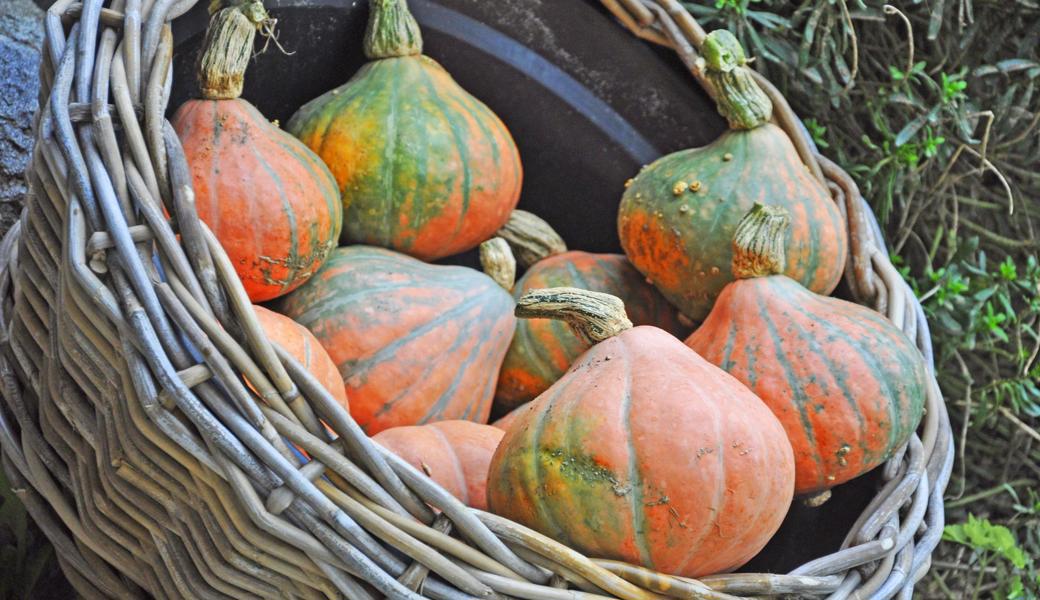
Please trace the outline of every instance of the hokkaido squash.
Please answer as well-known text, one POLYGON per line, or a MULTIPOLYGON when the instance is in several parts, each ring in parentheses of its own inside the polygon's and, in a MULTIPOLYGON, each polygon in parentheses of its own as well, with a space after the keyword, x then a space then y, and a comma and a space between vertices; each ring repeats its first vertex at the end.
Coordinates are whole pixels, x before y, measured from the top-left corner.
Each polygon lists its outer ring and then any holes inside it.
POLYGON ((572 365, 568 372, 514 418, 490 463, 488 486, 489 510, 543 533, 587 555, 622 560, 667 573, 692 577, 737 568, 755 555, 778 529, 792 501, 795 468, 791 448, 778 421, 757 397, 735 379, 700 357, 669 333, 652 326, 631 327, 618 298, 568 287, 528 292, 517 304, 517 316, 566 318, 578 326, 580 334, 588 343, 598 342, 572 365))
POLYGON ((482 510, 487 510, 486 489, 488 467, 492 456, 504 433, 501 429, 468 421, 450 420, 416 426, 397 427, 385 430, 373 436, 373 440, 419 469, 468 506, 482 510))
POLYGON ((391 427, 454 419, 487 423, 499 369, 515 327, 512 297, 485 274, 467 267, 431 265, 399 253, 367 245, 336 248, 316 276, 281 301, 280 311, 308 328, 317 337, 338 367, 350 399, 352 416, 369 435, 391 427))
POLYGON ((349 82, 303 105, 286 127, 320 155, 329 166, 341 189, 345 210, 344 242, 382 246, 429 261, 472 249, 493 235, 506 221, 519 198, 522 172, 518 151, 507 128, 489 108, 463 90, 437 62, 423 54, 420 29, 403 0, 370 0, 370 18, 363 43, 369 61, 349 82))
POLYGON ((788 218, 783 208, 756 206, 739 225, 735 236, 733 270, 738 279, 725 288, 705 322, 687 339, 687 345, 747 385, 770 407, 783 424, 795 452, 798 494, 819 492, 860 475, 887 460, 896 448, 905 443, 922 418, 927 382, 923 358, 910 340, 885 317, 867 308, 843 300, 815 294, 785 275, 783 238, 788 218))
POLYGON ((839 282, 846 260, 848 242, 845 224, 827 189, 808 171, 785 132, 769 122, 772 106, 769 99, 753 80, 740 45, 729 32, 722 30, 710 33, 704 43, 705 74, 716 90, 719 110, 730 122, 730 129, 708 146, 680 151, 661 158, 644 168, 627 186, 619 208, 618 227, 622 247, 635 268, 648 277, 664 295, 694 321, 704 319, 722 288, 733 279, 731 243, 736 225, 755 202, 766 201, 787 208, 792 217, 786 274, 818 293, 829 294, 839 282))
MULTIPOLYGON (((597 254, 578 251, 570 251, 543 259, 530 268, 516 285, 513 296, 518 298, 529 290, 554 287, 572 287, 611 294, 622 299, 629 317, 635 325, 653 325, 684 339, 690 329, 680 324, 678 311, 619 254, 597 254)), ((534 399, 560 377, 587 348, 562 321, 550 319, 526 319, 518 322, 514 336, 500 372, 495 403, 506 410, 534 399)))
POLYGON ((291 291, 315 273, 338 240, 342 224, 342 207, 336 182, 320 158, 298 140, 267 120, 253 105, 240 97, 245 69, 252 54, 255 30, 267 17, 260 2, 253 0, 216 12, 206 34, 205 49, 200 62, 199 82, 202 98, 186 101, 175 113, 172 124, 181 141, 191 173, 198 214, 219 239, 253 303, 265 301, 291 291))
POLYGON ((349 411, 349 404, 343 381, 335 364, 320 343, 308 329, 288 317, 260 306, 254 305, 254 311, 262 328, 270 340, 280 345, 317 379, 343 407, 349 411))

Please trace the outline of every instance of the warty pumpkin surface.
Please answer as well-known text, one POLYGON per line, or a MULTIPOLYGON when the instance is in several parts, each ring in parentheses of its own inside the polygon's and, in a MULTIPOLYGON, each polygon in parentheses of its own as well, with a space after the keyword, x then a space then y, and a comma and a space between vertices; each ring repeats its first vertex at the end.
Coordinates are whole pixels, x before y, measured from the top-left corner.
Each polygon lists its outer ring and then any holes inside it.
POLYGON ((633 178, 624 193, 619 207, 618 228, 622 246, 631 263, 692 320, 704 319, 724 285, 733 280, 731 242, 737 223, 757 201, 786 207, 792 218, 787 245, 788 262, 785 273, 815 292, 829 294, 837 285, 844 269, 848 248, 846 224, 826 188, 807 170, 785 132, 768 121, 773 106, 748 73, 740 45, 726 30, 711 33, 705 43, 706 74, 719 92, 719 111, 730 120, 731 129, 708 146, 680 151, 658 159, 633 178))
POLYGON ((512 297, 483 273, 466 267, 431 265, 389 250, 367 246, 336 248, 317 275, 283 300, 279 310, 308 328, 328 351, 344 379, 353 417, 370 435, 391 427, 454 419, 487 423, 499 369, 515 326, 512 297))
POLYGON ((421 33, 403 0, 373 0, 365 45, 370 60, 349 82, 305 104, 291 119, 286 127, 326 161, 341 189, 345 210, 344 242, 367 244, 390 248, 428 261, 467 251, 492 236, 506 222, 519 197, 523 174, 518 151, 506 126, 488 107, 462 89, 437 62, 421 53, 421 33))
POLYGON ((385 430, 373 436, 373 440, 402 458, 427 475, 468 506, 482 510, 487 510, 486 489, 488 468, 492 456, 504 433, 501 429, 488 425, 456 420, 449 420, 424 425, 397 427, 385 430))
MULTIPOLYGON (((589 556, 623 560, 667 573, 694 576, 736 568, 754 556, 777 530, 791 502, 794 483, 793 452, 778 421, 755 395, 733 378, 697 355, 670 334, 652 326, 629 327, 600 328, 599 342, 580 357, 560 380, 516 414, 490 464, 488 490, 489 510, 541 532, 589 556)), ((591 292, 558 287, 530 293, 518 303, 518 315, 547 314, 538 307, 569 305, 572 315, 606 314, 602 304, 588 302, 591 292)))
MULTIPOLYGON (((628 316, 635 325, 653 325, 682 338, 690 331, 679 322, 679 312, 620 254, 599 254, 575 251, 550 256, 534 264, 517 283, 513 293, 517 299, 533 288, 572 287, 611 294, 620 298, 624 303, 628 316)), ((566 323, 551 319, 524 319, 519 321, 500 373, 495 402, 509 409, 535 398, 563 375, 574 360, 587 350, 587 346, 574 335, 566 323)))
POLYGON ((245 68, 252 52, 256 12, 267 17, 257 1, 218 12, 210 26, 200 72, 202 98, 186 101, 176 112, 171 122, 182 144, 191 174, 198 214, 219 239, 253 303, 269 300, 293 290, 315 273, 338 240, 342 225, 342 206, 336 182, 321 159, 298 140, 267 120, 251 103, 239 97, 245 68))
POLYGON ((743 382, 765 402, 782 423, 795 451, 798 495, 818 492, 851 479, 881 464, 910 437, 922 417, 927 381, 923 358, 909 339, 885 317, 865 307, 839 299, 815 294, 785 275, 772 274, 781 270, 783 246, 779 241, 787 216, 772 207, 756 207, 738 229, 735 268, 740 278, 726 286, 705 322, 685 342, 702 356, 743 382))

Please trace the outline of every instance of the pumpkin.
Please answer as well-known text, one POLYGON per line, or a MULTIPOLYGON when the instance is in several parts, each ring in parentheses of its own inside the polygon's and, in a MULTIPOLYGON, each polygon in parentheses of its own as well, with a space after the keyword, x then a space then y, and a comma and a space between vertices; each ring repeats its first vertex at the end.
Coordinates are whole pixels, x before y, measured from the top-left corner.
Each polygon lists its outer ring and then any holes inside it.
POLYGON ((484 273, 465 267, 427 264, 403 254, 366 245, 336 248, 314 278, 281 300, 280 311, 311 330, 338 366, 351 402, 351 415, 369 435, 391 427, 455 419, 487 423, 499 369, 515 327, 512 297, 484 273))
MULTIPOLYGON (((632 321, 637 325, 654 325, 682 338, 690 331, 679 322, 679 313, 630 264, 622 254, 597 254, 578 251, 570 251, 543 259, 530 268, 517 284, 513 295, 518 298, 529 290, 554 287, 572 287, 610 294, 621 298, 632 321)), ((554 383, 587 348, 562 321, 550 319, 533 319, 519 321, 501 370, 496 393, 496 404, 505 409, 510 409, 533 399, 554 383)))
POLYGON ((509 429, 523 411, 527 410, 533 406, 531 403, 526 403, 514 409, 502 417, 491 423, 491 426, 495 427, 504 431, 509 429))
POLYGON ((710 33, 703 46, 707 77, 716 89, 719 110, 729 121, 730 129, 708 146, 671 153, 650 164, 628 183, 619 207, 618 228, 622 248, 636 269, 648 277, 667 298, 693 320, 703 320, 724 286, 733 279, 731 243, 736 225, 756 201, 766 201, 787 208, 792 217, 786 274, 818 293, 829 294, 838 284, 846 261, 848 242, 844 222, 827 189, 807 170, 785 132, 769 122, 772 104, 752 78, 739 43, 729 32, 722 30, 710 33))
POLYGON ((867 308, 843 300, 815 294, 782 273, 784 258, 783 236, 789 219, 783 209, 756 205, 736 230, 733 270, 739 278, 724 289, 710 315, 685 343, 706 358, 746 384, 769 406, 783 424, 795 452, 797 494, 817 493, 853 478, 881 464, 911 436, 922 416, 927 383, 923 358, 908 338, 886 318, 867 308))
POLYGON ((317 379, 344 408, 349 411, 349 404, 343 381, 336 365, 320 343, 308 329, 288 317, 260 306, 254 305, 254 311, 262 328, 270 340, 280 345, 317 379))
POLYGON ((418 26, 403 0, 370 0, 370 16, 364 43, 369 61, 349 82, 303 105, 286 127, 320 155, 329 166, 342 192, 346 218, 342 241, 386 247, 429 261, 472 249, 495 233, 507 220, 519 198, 522 172, 518 151, 507 128, 491 110, 460 87, 436 61, 422 54, 422 40, 418 26))
POLYGON ((379 432, 372 439, 428 475, 446 490, 468 506, 482 510, 487 509, 486 492, 487 473, 491 457, 505 432, 492 426, 467 421, 449 420, 424 425, 396 427, 379 432))
POLYGON ((516 315, 569 319, 588 343, 598 342, 572 365, 566 374, 516 416, 491 460, 488 484, 489 510, 543 533, 586 555, 625 561, 670 574, 696 576, 737 568, 755 555, 778 529, 793 499, 794 465, 791 447, 779 422, 757 397, 733 377, 701 358, 668 332, 651 326, 631 327, 617 297, 569 288, 530 291, 518 301, 516 315))
POLYGON ((315 273, 338 240, 342 224, 342 206, 336 182, 320 158, 298 140, 267 120, 253 105, 240 97, 244 72, 252 52, 255 29, 268 17, 259 2, 252 1, 218 11, 210 24, 200 65, 199 81, 202 98, 186 101, 175 113, 172 124, 181 141, 191 173, 198 215, 216 235, 231 261, 251 301, 261 303, 293 290, 315 273))

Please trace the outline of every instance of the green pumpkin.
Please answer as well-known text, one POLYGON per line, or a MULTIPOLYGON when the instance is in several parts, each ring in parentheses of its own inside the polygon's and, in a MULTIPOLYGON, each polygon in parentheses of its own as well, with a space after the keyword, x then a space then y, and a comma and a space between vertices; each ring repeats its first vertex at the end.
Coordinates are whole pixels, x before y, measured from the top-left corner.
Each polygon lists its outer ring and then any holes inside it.
POLYGON ((662 157, 642 170, 628 185, 619 208, 618 226, 621 244, 631 263, 688 317, 699 321, 707 315, 723 287, 733 280, 731 239, 741 218, 758 202, 785 207, 792 217, 786 250, 789 258, 785 274, 817 293, 828 294, 837 286, 846 262, 848 243, 844 218, 825 187, 807 169, 785 132, 768 121, 773 106, 752 78, 739 43, 725 30, 710 33, 704 45, 707 75, 718 92, 719 111, 730 122, 730 129, 709 146, 685 150, 662 157))
POLYGON ((339 184, 344 204, 343 242, 383 246, 427 261, 470 250, 491 236, 506 222, 520 195, 522 172, 518 151, 508 129, 488 107, 462 89, 436 61, 421 54, 422 42, 418 26, 403 0, 371 0, 371 15, 365 39, 365 54, 371 59, 349 82, 305 104, 290 120, 286 128, 324 159, 339 184))

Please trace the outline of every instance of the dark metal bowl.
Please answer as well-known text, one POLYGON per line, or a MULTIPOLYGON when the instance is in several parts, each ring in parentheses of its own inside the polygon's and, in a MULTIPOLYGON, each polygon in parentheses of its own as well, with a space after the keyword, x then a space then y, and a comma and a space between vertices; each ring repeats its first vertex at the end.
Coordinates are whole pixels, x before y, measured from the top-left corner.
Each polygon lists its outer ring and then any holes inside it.
MULTIPOLYGON (((506 123, 518 144, 524 168, 523 190, 520 206, 548 219, 572 247, 592 251, 619 251, 615 214, 624 181, 661 154, 712 141, 726 126, 708 97, 697 87, 671 51, 655 48, 633 37, 595 3, 578 0, 411 0, 410 5, 423 28, 426 54, 440 61, 464 88, 490 106, 506 123)), ((355 0, 270 0, 265 3, 278 22, 279 42, 293 54, 287 57, 272 44, 256 58, 246 76, 244 95, 269 118, 285 122, 301 104, 348 80, 364 62, 361 41, 368 12, 367 2, 355 0)), ((208 18, 205 2, 200 2, 187 17, 176 21, 175 87, 170 106, 175 107, 194 94, 195 61, 208 18)))

